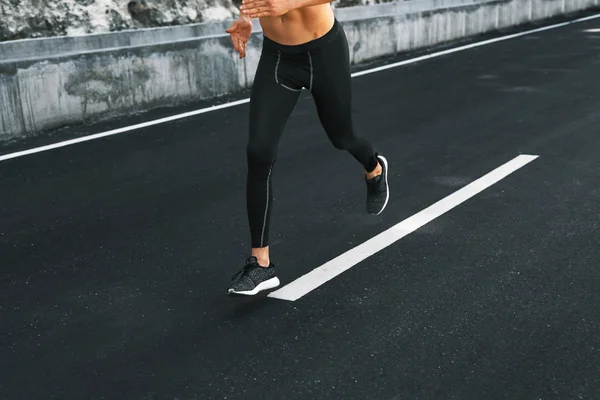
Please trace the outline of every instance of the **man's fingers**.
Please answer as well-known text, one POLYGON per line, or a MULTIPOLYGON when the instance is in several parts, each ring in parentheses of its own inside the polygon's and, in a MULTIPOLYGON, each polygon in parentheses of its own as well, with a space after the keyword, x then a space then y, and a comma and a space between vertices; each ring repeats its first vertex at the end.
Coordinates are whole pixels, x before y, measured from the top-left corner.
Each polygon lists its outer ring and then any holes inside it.
POLYGON ((240 7, 240 10, 245 11, 250 10, 254 10, 260 7, 266 7, 268 6, 268 2, 261 0, 259 0, 254 2, 240 7))
POLYGON ((266 1, 264 0, 243 0, 240 9, 245 9, 250 7, 254 7, 259 3, 263 3, 266 1))
POLYGON ((260 12, 253 14, 250 15, 251 18, 258 18, 262 17, 275 16, 275 13, 271 11, 264 11, 260 12))
POLYGON ((238 42, 238 47, 240 51, 240 54, 243 53, 244 49, 244 45, 242 41, 240 39, 238 42))
POLYGON ((240 8, 243 12, 247 13, 250 12, 250 13, 255 12, 259 9, 263 9, 268 8, 268 2, 263 0, 257 0, 250 3, 248 3, 240 8))
POLYGON ((246 44, 242 38, 239 34, 231 34, 231 38, 233 47, 235 51, 239 53, 241 59, 245 56, 246 52, 246 44))
POLYGON ((271 16, 275 16, 275 12, 271 10, 259 9, 257 9, 257 10, 250 13, 249 12, 249 17, 253 18, 257 18, 271 16))
POLYGON ((234 36, 231 36, 232 44, 234 48, 235 51, 238 52, 239 52, 239 49, 237 43, 238 42, 234 36))
POLYGON ((239 27, 239 25, 236 20, 235 22, 232 23, 229 28, 226 29, 227 34, 228 33, 232 33, 237 31, 239 27))

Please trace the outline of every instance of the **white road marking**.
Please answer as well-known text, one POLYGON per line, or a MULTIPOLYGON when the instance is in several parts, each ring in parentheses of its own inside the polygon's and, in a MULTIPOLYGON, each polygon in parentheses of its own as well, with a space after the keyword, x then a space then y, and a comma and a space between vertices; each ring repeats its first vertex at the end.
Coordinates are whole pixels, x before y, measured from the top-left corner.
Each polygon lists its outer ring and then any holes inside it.
MULTIPOLYGON (((6 160, 41 152, 88 141, 164 123, 230 107, 248 103, 250 98, 244 99, 215 106, 175 115, 104 132, 39 147, 0 156, 0 162, 6 160)), ((600 14, 594 15, 544 27, 479 42, 450 49, 414 58, 391 64, 353 73, 351 76, 356 77, 377 72, 445 55, 452 53, 511 39, 535 33, 558 28, 568 25, 587 21, 598 18, 600 18, 600 14)))
POLYGON ((277 290, 270 293, 268 297, 291 301, 295 301, 315 289, 364 260, 413 232, 491 186, 536 159, 537 155, 520 155, 512 160, 497 168, 448 196, 386 230, 365 242, 353 248, 277 290))
POLYGON ((399 62, 374 68, 367 70, 358 72, 353 74, 353 77, 368 74, 417 62, 445 55, 473 48, 520 37, 531 34, 562 27, 575 23, 585 22, 593 19, 600 18, 600 14, 590 16, 581 18, 561 23, 534 29, 496 38, 470 44, 422 56, 399 62))
POLYGON ((60 142, 53 144, 0 156, 0 161, 6 160, 27 155, 49 150, 74 144, 79 143, 117 134, 172 121, 208 112, 230 107, 249 102, 249 98, 237 101, 192 111, 163 118, 133 125, 108 131, 83 137, 60 142))

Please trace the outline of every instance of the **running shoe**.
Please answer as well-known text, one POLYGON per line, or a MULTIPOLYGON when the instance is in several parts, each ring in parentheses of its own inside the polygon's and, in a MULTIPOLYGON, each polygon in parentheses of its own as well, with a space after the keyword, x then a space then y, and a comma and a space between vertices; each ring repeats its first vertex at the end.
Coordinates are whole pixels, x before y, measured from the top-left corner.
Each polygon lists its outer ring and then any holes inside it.
POLYGON ((275 266, 272 262, 269 267, 262 267, 259 265, 256 257, 252 256, 248 258, 245 266, 231 278, 232 283, 230 285, 228 289, 228 294, 233 295, 254 295, 262 291, 274 288, 279 286, 280 282, 275 273, 275 266))
POLYGON ((384 210, 387 205, 389 198, 388 173, 388 163, 386 158, 377 154, 377 158, 382 168, 382 173, 379 175, 371 179, 366 179, 367 189, 367 210, 370 214, 379 215, 384 210))

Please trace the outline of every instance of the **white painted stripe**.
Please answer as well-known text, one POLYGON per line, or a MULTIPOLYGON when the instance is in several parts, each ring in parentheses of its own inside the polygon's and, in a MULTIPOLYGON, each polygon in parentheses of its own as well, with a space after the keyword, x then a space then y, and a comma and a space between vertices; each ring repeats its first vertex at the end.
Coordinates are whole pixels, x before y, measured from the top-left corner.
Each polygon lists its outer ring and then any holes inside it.
MULTIPOLYGON (((248 103, 250 98, 244 99, 211 107, 175 115, 109 131, 61 142, 58 143, 0 156, 0 162, 6 160, 54 149, 117 134, 131 131, 176 120, 194 116, 200 114, 248 103)), ((568 25, 588 21, 593 19, 600 18, 600 14, 589 16, 565 22, 501 37, 458 47, 414 58, 391 64, 353 73, 351 76, 356 77, 377 72, 453 53, 527 35, 553 29, 559 28, 568 25)))
POLYGON ((497 38, 487 40, 454 48, 422 56, 399 62, 374 68, 367 70, 358 72, 353 74, 353 77, 379 72, 384 70, 410 64, 429 59, 457 52, 494 43, 516 38, 527 35, 566 26, 572 24, 600 18, 600 14, 586 17, 557 24, 526 31, 497 38))
POLYGON ((62 147, 113 135, 143 128, 180 119, 217 110, 235 106, 245 103, 249 103, 250 98, 210 107, 167 117, 138 124, 112 130, 92 135, 60 142, 53 144, 40 147, 0 156, 0 161, 2 161, 27 155, 41 152, 62 147))
POLYGON ((413 232, 501 180, 539 157, 534 155, 520 155, 441 200, 397 224, 360 245, 355 247, 268 295, 270 297, 285 300, 294 301, 298 299, 369 257, 413 232))

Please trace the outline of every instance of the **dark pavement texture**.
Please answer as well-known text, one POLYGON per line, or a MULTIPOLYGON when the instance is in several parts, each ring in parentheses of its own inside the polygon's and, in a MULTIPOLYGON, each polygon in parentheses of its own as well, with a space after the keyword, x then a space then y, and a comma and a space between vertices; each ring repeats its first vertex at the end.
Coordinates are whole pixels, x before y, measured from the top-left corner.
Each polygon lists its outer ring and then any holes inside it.
POLYGON ((283 285, 417 212, 522 153, 540 155, 538 159, 414 233, 369 258, 294 303, 268 298, 231 298, 224 295, 229 279, 243 264, 249 250, 244 198, 247 105, 240 106, 0 163, 0 399, 600 399, 600 257, 598 218, 600 214, 600 33, 584 32, 600 26, 597 20, 519 38, 353 79, 356 126, 390 162, 391 199, 387 210, 376 218, 365 213, 365 189, 361 167, 349 154, 333 149, 321 128, 310 96, 305 92, 288 123, 274 172, 275 204, 272 229, 272 257, 283 285))

